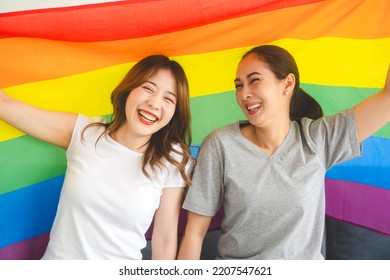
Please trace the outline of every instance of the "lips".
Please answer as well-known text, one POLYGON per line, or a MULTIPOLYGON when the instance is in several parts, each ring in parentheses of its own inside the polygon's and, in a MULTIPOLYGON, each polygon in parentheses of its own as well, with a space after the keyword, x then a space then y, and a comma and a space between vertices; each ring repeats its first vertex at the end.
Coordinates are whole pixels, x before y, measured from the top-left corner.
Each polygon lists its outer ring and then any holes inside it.
POLYGON ((246 109, 248 110, 249 114, 254 114, 262 107, 262 103, 258 102, 259 103, 249 103, 245 105, 246 109))
POLYGON ((157 120, 158 122, 158 117, 150 112, 143 110, 138 110, 138 116, 141 122, 147 125, 149 125, 154 124, 157 120))

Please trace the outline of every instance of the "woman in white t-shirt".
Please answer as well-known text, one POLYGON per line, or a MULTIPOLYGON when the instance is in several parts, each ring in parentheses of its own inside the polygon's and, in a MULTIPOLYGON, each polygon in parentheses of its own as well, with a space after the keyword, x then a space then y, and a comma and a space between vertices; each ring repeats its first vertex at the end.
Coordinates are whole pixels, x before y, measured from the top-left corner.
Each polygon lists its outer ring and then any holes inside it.
POLYGON ((0 91, 0 119, 31 136, 66 149, 67 169, 56 216, 50 235, 50 240, 43 259, 142 259, 141 249, 146 246, 145 234, 153 220, 152 251, 152 259, 175 259, 177 251, 177 226, 185 186, 190 184, 189 171, 192 161, 188 146, 191 139, 188 83, 183 68, 176 62, 163 55, 152 55, 141 60, 132 68, 112 93, 113 114, 110 122, 106 123, 103 118, 91 119, 83 115, 65 112, 55 112, 34 107, 12 98, 0 91))
POLYGON ((183 206, 188 212, 187 224, 178 255, 179 259, 196 259, 200 257, 202 243, 212 218, 221 206, 225 213, 221 226, 221 235, 218 246, 220 259, 323 259, 321 248, 324 230, 325 206, 324 178, 327 170, 333 165, 360 155, 360 143, 390 120, 390 73, 388 72, 384 88, 376 94, 354 107, 333 116, 322 117, 322 110, 318 103, 299 87, 299 73, 294 58, 284 49, 276 46, 264 45, 252 49, 244 55, 238 66, 235 81, 237 102, 247 119, 214 131, 204 140, 198 155, 191 186, 188 191, 183 206))

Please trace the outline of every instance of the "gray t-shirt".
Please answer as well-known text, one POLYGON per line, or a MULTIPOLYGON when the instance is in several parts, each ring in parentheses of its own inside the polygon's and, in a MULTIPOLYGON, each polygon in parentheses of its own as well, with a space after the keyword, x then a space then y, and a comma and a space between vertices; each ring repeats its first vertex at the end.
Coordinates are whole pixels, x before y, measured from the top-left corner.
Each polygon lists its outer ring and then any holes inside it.
POLYGON ((341 113, 316 120, 303 118, 300 123, 292 121, 288 135, 283 142, 271 156, 241 135, 240 126, 247 125, 247 121, 238 122, 216 130, 206 137, 201 147, 193 177, 193 183, 188 192, 183 207, 188 210, 205 216, 214 216, 222 204, 225 215, 221 227, 221 235, 218 246, 220 259, 322 259, 321 250, 324 227, 325 205, 324 179, 326 171, 332 166, 361 155, 353 109, 349 109, 341 113))

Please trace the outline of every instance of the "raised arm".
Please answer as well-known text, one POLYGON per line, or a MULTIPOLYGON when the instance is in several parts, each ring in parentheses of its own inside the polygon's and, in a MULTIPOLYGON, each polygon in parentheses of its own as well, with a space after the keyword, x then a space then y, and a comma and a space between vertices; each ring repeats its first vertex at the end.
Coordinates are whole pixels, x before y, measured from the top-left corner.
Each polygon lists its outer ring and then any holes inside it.
POLYGON ((155 214, 154 221, 152 239, 152 260, 165 260, 169 259, 172 260, 176 259, 178 244, 178 221, 184 194, 184 187, 178 187, 176 188, 165 188, 161 198, 160 205, 155 214))
POLYGON ((390 121, 390 65, 389 65, 384 87, 379 92, 368 98, 360 103, 354 108, 357 125, 359 141, 361 142, 370 136, 390 121))
POLYGON ((38 139, 48 142, 64 148, 67 148, 70 142, 77 115, 72 113, 50 111, 38 108, 17 100, 7 95, 2 91, 0 89, 0 120, 2 120, 19 130, 38 139))

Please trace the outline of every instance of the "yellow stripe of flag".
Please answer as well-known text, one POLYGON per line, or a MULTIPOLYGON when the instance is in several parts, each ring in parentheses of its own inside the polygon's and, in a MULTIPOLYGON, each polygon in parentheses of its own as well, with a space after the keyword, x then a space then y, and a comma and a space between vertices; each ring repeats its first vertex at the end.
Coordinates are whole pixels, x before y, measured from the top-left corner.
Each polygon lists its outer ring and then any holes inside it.
MULTIPOLYGON (((319 38, 312 40, 283 39, 270 43, 282 46, 290 51, 296 59, 301 75, 301 82, 320 85, 345 86, 364 88, 381 88, 383 84, 387 67, 390 62, 390 38, 370 40, 365 40, 338 38, 319 38)), ((40 107, 49 109, 78 112, 91 116, 103 115, 111 113, 111 106, 109 97, 112 90, 131 67, 134 63, 127 63, 63 78, 31 83, 7 88, 3 91, 17 98, 40 107)), ((233 82, 237 65, 243 53, 251 47, 247 47, 214 52, 181 56, 173 58, 182 64, 189 78, 191 97, 230 91, 234 89, 233 82)), ((0 142, 22 135, 20 132, 0 123, 0 142)))

